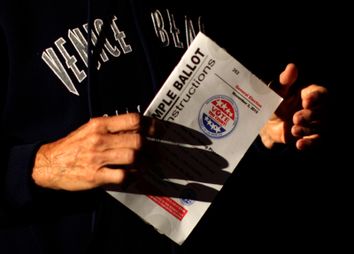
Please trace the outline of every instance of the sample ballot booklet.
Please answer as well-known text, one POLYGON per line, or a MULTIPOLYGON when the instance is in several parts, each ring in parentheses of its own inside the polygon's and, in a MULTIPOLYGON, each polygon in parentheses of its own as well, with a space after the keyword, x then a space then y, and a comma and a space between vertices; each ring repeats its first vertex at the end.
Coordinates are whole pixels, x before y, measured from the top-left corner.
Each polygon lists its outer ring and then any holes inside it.
POLYGON ((147 153, 145 167, 140 177, 123 187, 107 189, 107 192, 126 206, 161 233, 166 235, 178 244, 182 244, 200 220, 230 175, 237 169, 237 165, 258 134, 261 128, 283 100, 265 84, 228 53, 200 31, 147 109, 143 114, 157 120, 151 136, 147 142, 147 153))

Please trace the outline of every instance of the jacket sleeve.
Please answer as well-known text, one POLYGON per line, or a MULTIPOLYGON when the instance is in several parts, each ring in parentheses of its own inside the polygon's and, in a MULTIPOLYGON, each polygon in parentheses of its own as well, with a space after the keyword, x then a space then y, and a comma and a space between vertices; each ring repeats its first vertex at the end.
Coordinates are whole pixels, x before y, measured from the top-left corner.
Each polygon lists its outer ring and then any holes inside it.
POLYGON ((12 208, 17 208, 28 207, 32 202, 32 193, 34 185, 31 175, 33 166, 34 157, 36 153, 38 145, 34 144, 30 144, 28 145, 22 145, 11 147, 9 150, 6 162, 7 166, 5 169, 5 179, 4 190, 5 200, 7 205, 12 208))
POLYGON ((31 187, 33 184, 31 178, 31 174, 33 163, 33 159, 38 146, 39 145, 34 144, 15 146, 10 144, 12 143, 6 133, 4 123, 4 117, 6 113, 6 100, 8 80, 9 63, 7 55, 6 39, 0 22, 0 97, 1 122, 0 141, 0 158, 1 162, 0 169, 0 196, 3 209, 4 207, 9 208, 18 208, 28 206, 31 202, 31 187))

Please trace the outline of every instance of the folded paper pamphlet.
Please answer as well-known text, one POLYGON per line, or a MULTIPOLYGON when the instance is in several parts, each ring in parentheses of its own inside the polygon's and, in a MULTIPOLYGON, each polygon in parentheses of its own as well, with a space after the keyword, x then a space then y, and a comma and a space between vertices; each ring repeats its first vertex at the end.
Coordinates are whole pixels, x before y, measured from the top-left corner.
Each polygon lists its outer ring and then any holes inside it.
POLYGON ((279 105, 282 99, 234 58, 200 31, 143 115, 159 119, 164 127, 161 136, 148 139, 151 146, 149 158, 149 169, 145 171, 142 178, 121 189, 111 189, 106 191, 141 217, 145 221, 153 226, 161 233, 166 235, 178 244, 182 244, 186 239, 200 220, 227 179, 236 169, 237 165, 257 136, 261 128, 279 105))

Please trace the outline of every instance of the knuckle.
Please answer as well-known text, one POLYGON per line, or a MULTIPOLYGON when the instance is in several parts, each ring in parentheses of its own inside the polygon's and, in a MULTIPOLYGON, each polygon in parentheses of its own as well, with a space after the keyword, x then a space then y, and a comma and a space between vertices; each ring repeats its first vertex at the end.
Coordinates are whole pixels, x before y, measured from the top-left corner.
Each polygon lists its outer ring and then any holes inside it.
POLYGON ((91 119, 90 120, 88 123, 90 129, 94 132, 96 132, 100 130, 101 128, 102 130, 102 125, 103 125, 102 121, 100 117, 91 119))
POLYGON ((94 172, 98 166, 99 167, 102 163, 102 158, 99 151, 95 151, 92 149, 91 151, 89 150, 84 153, 85 154, 81 156, 81 164, 86 165, 84 173, 89 172, 94 172))
POLYGON ((95 147, 102 144, 103 143, 103 139, 102 139, 101 135, 95 134, 93 134, 88 137, 89 144, 90 144, 94 147, 95 147))
POLYGON ((134 147, 139 150, 140 149, 141 149, 143 142, 143 140, 142 135, 138 134, 137 134, 133 137, 135 137, 135 143, 134 147))
POLYGON ((98 157, 96 153, 92 153, 92 155, 91 153, 89 157, 88 155, 87 162, 89 165, 93 165, 97 164, 98 160, 98 157))
POLYGON ((137 113, 130 113, 128 116, 128 121, 130 125, 136 128, 139 128, 141 124, 141 118, 139 114, 137 113))

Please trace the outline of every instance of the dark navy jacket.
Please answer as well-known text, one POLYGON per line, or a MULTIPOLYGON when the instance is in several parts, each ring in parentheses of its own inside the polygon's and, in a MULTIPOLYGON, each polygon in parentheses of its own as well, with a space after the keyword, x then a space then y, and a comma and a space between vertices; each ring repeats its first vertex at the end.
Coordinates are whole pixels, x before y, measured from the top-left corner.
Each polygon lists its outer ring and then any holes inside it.
POLYGON ((307 40, 313 30, 302 27, 300 36, 285 32, 279 20, 286 21, 290 28, 299 31, 297 9, 282 15, 263 4, 257 7, 251 4, 232 6, 214 3, 210 5, 203 1, 149 1, 127 0, 117 1, 105 0, 24 1, 2 0, 0 12, 1 72, 0 78, 1 90, 1 225, 0 253, 138 253, 143 252, 168 253, 206 249, 213 247, 228 249, 238 238, 239 246, 253 240, 266 242, 273 245, 278 238, 290 242, 295 241, 279 232, 291 233, 293 228, 298 228, 303 220, 315 217, 312 213, 301 214, 312 198, 304 195, 305 190, 311 189, 306 174, 314 175, 319 172, 313 169, 313 165, 318 165, 317 153, 310 161, 307 154, 300 154, 286 147, 281 147, 275 151, 266 151, 257 139, 236 170, 243 178, 232 175, 210 209, 182 248, 176 246, 168 239, 160 235, 100 189, 74 193, 42 189, 35 186, 31 179, 31 171, 36 151, 41 144, 62 138, 94 116, 111 115, 144 110, 197 33, 200 29, 225 48, 242 63, 263 80, 268 81, 275 79, 288 62, 298 63, 302 81, 322 82, 315 61, 321 56, 322 48, 313 51, 315 42, 307 40), (235 234, 227 237, 226 228, 235 234), (269 19, 273 15, 278 15, 279 19, 269 19), (297 214, 290 220, 286 217, 297 214), (93 54, 87 54, 89 48, 93 54))

